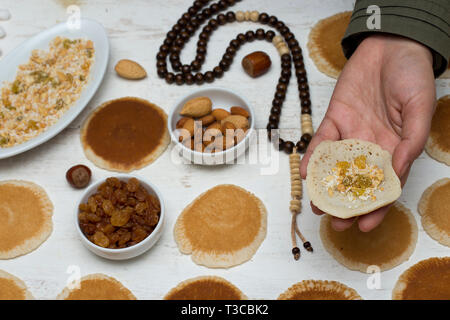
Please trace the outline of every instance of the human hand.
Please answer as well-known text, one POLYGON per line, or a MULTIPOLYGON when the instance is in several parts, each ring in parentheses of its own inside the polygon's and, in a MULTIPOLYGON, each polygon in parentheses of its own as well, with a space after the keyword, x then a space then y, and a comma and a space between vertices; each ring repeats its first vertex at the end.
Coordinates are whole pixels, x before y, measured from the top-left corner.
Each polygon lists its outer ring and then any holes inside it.
MULTIPOLYGON (((306 179, 308 161, 315 147, 324 140, 337 140, 353 138, 374 142, 392 154, 393 167, 404 186, 412 163, 421 153, 427 139, 435 106, 435 85, 432 65, 433 61, 430 49, 410 39, 389 35, 375 34, 363 40, 346 64, 336 84, 327 112, 311 142, 301 162, 301 178, 306 179)), ((361 231, 368 232, 380 224, 390 206, 386 206, 358 218, 358 224, 361 231)), ((335 230, 340 231, 348 229, 356 218, 344 219, 333 217, 332 225, 335 230)), ((312 211, 317 214, 324 213, 311 203, 312 211)))

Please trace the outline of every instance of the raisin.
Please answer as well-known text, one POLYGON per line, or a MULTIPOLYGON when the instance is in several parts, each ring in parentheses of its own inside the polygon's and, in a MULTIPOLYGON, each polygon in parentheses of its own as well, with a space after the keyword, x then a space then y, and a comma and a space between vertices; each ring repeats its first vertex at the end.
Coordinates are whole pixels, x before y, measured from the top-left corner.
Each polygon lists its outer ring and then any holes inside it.
POLYGON ((102 204, 103 211, 108 215, 111 216, 113 213, 115 209, 115 208, 111 201, 109 200, 105 200, 102 204))
POLYGON ((130 178, 126 185, 126 189, 130 192, 136 192, 138 189, 140 185, 139 181, 135 178, 130 178))
POLYGON ((146 231, 141 227, 136 227, 132 232, 132 234, 131 239, 136 242, 139 242, 145 239, 147 236, 148 235, 146 231))
POLYGON ((109 239, 104 233, 100 231, 96 231, 93 237, 93 240, 95 244, 101 247, 105 247, 104 248, 108 247, 110 243, 109 239))
POLYGON ((129 211, 125 210, 116 210, 111 217, 111 225, 119 227, 125 225, 129 220, 130 219, 130 215, 129 211))
POLYGON ((136 212, 141 215, 141 214, 145 213, 144 212, 147 208, 147 203, 145 202, 139 202, 135 207, 136 212))

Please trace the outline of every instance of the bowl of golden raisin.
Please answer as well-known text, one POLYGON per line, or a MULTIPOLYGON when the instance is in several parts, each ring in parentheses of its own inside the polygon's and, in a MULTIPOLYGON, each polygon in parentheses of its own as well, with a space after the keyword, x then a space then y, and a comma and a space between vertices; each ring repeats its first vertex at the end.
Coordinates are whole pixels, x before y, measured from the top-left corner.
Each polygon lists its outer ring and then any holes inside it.
POLYGON ((164 222, 164 204, 161 196, 156 187, 144 179, 129 175, 122 174, 94 183, 86 189, 76 208, 76 225, 83 243, 92 252, 107 259, 118 260, 130 259, 143 253, 152 247, 160 238, 164 222))

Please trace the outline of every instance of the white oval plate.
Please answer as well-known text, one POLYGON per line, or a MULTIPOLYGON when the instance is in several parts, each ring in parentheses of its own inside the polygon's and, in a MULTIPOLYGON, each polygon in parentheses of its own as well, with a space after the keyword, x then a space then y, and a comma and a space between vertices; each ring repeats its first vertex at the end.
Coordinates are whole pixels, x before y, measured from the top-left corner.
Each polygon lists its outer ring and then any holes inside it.
POLYGON ((57 36, 72 38, 85 38, 93 41, 95 52, 95 60, 90 72, 89 81, 83 90, 79 98, 63 116, 53 125, 36 137, 24 143, 7 148, 0 148, 0 159, 7 158, 29 150, 47 141, 59 133, 75 119, 86 106, 99 87, 105 74, 109 56, 109 47, 108 38, 105 30, 102 25, 93 20, 87 19, 81 19, 80 29, 69 29, 68 24, 64 22, 40 33, 24 42, 6 56, 0 60, 0 88, 5 80, 11 82, 15 79, 19 64, 27 63, 31 55, 32 50, 37 49, 49 50, 49 43, 57 36))

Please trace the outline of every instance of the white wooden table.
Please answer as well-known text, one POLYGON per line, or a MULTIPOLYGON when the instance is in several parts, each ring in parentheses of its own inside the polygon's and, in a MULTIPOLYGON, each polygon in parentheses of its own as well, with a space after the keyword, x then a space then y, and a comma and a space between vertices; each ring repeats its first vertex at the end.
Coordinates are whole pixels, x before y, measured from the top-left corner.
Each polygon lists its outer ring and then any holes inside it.
MULTIPOLYGON (((171 288, 182 280, 201 275, 215 275, 222 276, 235 284, 250 298, 273 299, 294 283, 306 279, 336 280, 356 289, 364 299, 390 299, 392 289, 399 275, 407 268, 418 261, 429 257, 450 255, 450 249, 440 245, 429 237, 423 230, 416 207, 423 190, 436 180, 450 174, 450 168, 431 159, 424 152, 415 163, 400 201, 413 211, 419 226, 419 237, 416 249, 410 260, 395 268, 381 274, 381 289, 368 289, 366 282, 369 275, 347 269, 335 261, 323 248, 318 232, 320 218, 311 213, 306 196, 303 202, 304 209, 299 221, 301 228, 312 243, 315 250, 313 254, 303 251, 301 261, 294 261, 291 253, 290 230, 288 157, 280 154, 280 170, 275 175, 261 175, 261 165, 242 164, 231 166, 207 167, 174 164, 171 160, 171 146, 155 163, 135 173, 151 179, 163 193, 167 210, 167 219, 164 233, 158 244, 147 253, 133 260, 117 262, 102 259, 85 249, 78 238, 74 224, 75 203, 81 194, 68 186, 65 180, 65 172, 72 164, 83 163, 93 168, 93 180, 103 179, 113 174, 93 166, 84 156, 79 139, 79 126, 92 110, 104 101, 128 95, 142 97, 159 105, 168 112, 179 97, 190 92, 196 87, 168 85, 156 75, 155 56, 167 32, 180 16, 192 4, 192 0, 97 0, 93 1, 47 0, 2 0, 0 7, 9 8, 12 19, 0 24, 7 32, 6 38, 0 40, 0 47, 4 55, 29 37, 67 18, 66 7, 71 4, 80 5, 82 17, 94 18, 106 27, 111 43, 110 65, 102 85, 84 112, 63 132, 45 144, 24 154, 0 161, 0 179, 24 179, 38 183, 46 189, 55 207, 53 220, 54 230, 49 239, 33 253, 10 260, 0 260, 0 268, 14 274, 24 280, 35 297, 41 299, 52 299, 63 289, 69 276, 66 272, 70 265, 80 266, 82 275, 100 272, 117 278, 140 299, 159 299, 171 288), (201 193, 219 183, 232 183, 243 187, 254 193, 263 200, 269 212, 267 237, 251 261, 227 270, 201 267, 179 252, 172 235, 173 224, 182 209, 201 193), (149 73, 148 79, 138 82, 130 82, 117 77, 113 69, 115 62, 122 58, 134 59, 143 65, 149 73)), ((352 9, 354 1, 348 0, 245 0, 234 6, 233 10, 257 10, 275 15, 285 22, 295 34, 305 54, 305 63, 310 82, 314 125, 316 129, 325 112, 336 81, 319 72, 308 57, 306 46, 309 31, 316 21, 338 12, 352 9)), ((244 46, 238 53, 229 72, 213 85, 236 89, 247 97, 257 111, 256 128, 265 128, 276 83, 280 70, 276 49, 268 43, 258 41, 244 46), (262 49, 270 55, 275 63, 268 74, 256 80, 251 80, 242 70, 240 64, 241 57, 257 49, 262 49)), ((258 28, 248 23, 223 26, 214 33, 209 44, 205 71, 217 64, 229 41, 239 32, 258 28)), ((292 129, 290 139, 299 140, 299 104, 295 81, 291 81, 281 120, 281 128, 292 129)), ((182 53, 182 61, 191 61, 194 56, 196 40, 191 40, 182 53)), ((450 93, 450 80, 437 80, 438 97, 450 93)))

